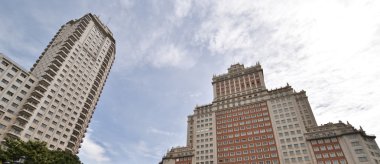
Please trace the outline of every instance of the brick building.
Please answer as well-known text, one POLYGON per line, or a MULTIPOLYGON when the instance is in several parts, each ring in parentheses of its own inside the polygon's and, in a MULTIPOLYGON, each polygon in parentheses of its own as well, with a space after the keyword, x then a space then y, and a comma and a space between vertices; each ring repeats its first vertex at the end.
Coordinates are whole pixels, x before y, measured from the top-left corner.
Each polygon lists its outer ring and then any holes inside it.
POLYGON ((364 135, 364 133, 358 131, 357 136, 361 143, 365 143, 370 150, 364 149, 354 149, 352 144, 348 144, 336 143, 341 140, 339 137, 324 140, 314 139, 310 136, 317 136, 323 133, 327 125, 318 126, 310 105, 305 91, 296 91, 288 84, 283 87, 271 90, 267 89, 265 84, 263 70, 258 62, 256 65, 246 68, 241 64, 234 64, 229 68, 227 73, 213 76, 212 81, 214 97, 212 103, 196 107, 191 115, 188 116, 187 147, 194 149, 194 155, 192 160, 192 164, 226 164, 233 163, 256 164, 277 164, 281 163, 288 164, 298 163, 303 164, 326 164, 339 162, 355 163, 359 162, 364 163, 378 163, 379 150, 373 136, 364 135), (326 152, 321 153, 315 151, 319 146, 326 147, 326 152), (346 148, 352 150, 350 153, 341 150, 339 148, 346 148), (364 158, 363 152, 368 153, 364 158), (319 158, 320 155, 326 158, 319 158), (318 145, 313 145, 317 141, 318 145), (354 152, 362 154, 357 155, 354 152))

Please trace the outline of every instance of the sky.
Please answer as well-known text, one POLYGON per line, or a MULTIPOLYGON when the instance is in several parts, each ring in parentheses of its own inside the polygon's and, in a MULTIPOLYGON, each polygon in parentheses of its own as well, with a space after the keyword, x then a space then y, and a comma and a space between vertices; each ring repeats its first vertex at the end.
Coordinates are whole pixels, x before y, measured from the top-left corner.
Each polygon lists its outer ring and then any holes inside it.
POLYGON ((330 122, 348 121, 358 129, 360 125, 370 134, 380 136, 380 102, 380 0, 289 0, 285 1, 263 0, 211 0, 205 1, 183 0, 115 0, 103 1, 69 0, 61 1, 39 0, 34 1, 22 0, 2 0, 0 4, 0 51, 27 69, 31 67, 61 26, 70 20, 78 18, 90 12, 98 16, 113 32, 116 42, 116 59, 101 96, 79 154, 80 160, 86 164, 141 164, 158 163, 169 148, 186 144, 187 116, 193 113, 194 106, 211 103, 213 99, 211 81, 213 75, 225 73, 231 64, 239 63, 250 66, 260 62, 264 70, 266 86, 269 90, 282 87, 289 83, 296 91, 305 90, 318 123, 322 124, 330 122))

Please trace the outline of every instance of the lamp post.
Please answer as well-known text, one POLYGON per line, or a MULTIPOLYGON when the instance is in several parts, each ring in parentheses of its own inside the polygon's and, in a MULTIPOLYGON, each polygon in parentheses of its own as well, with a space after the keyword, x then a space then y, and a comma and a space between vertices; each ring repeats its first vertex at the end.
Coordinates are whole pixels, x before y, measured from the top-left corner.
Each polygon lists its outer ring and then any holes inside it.
POLYGON ((26 156, 21 156, 18 161, 18 163, 23 164, 25 162, 26 156))

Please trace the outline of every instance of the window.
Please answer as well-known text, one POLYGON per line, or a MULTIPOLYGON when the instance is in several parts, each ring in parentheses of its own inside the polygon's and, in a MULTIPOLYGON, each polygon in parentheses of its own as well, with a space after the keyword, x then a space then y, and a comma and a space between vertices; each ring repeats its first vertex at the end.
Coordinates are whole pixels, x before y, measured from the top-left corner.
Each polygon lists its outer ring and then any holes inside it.
POLYGON ((12 103, 12 106, 16 108, 20 105, 17 104, 15 103, 12 103))
POLYGON ((11 71, 18 72, 18 69, 14 67, 10 68, 13 70, 11 71))
POLYGON ((6 128, 6 126, 2 124, 0 124, 0 129, 2 129, 6 128))
POLYGON ((9 73, 7 73, 7 77, 12 78, 15 76, 9 73))
POLYGON ((29 131, 34 131, 35 129, 36 128, 30 127, 29 126, 29 131))
POLYGON ((18 88, 17 86, 13 85, 10 87, 15 90, 19 89, 18 88))
POLYGON ((354 141, 356 142, 351 142, 352 146, 359 146, 360 145, 358 141, 354 141))
POLYGON ((30 138, 32 136, 29 134, 25 134, 26 139, 27 138, 30 138))
POLYGON ((12 96, 14 95, 14 93, 9 91, 7 91, 7 95, 12 96))
POLYGON ((368 161, 367 157, 358 157, 360 162, 367 162, 368 161))
POLYGON ((14 114, 14 111, 9 109, 6 111, 11 114, 14 114))
POLYGON ((47 125, 43 123, 42 125, 41 123, 41 127, 46 128, 47 126, 47 125))
POLYGON ((19 79, 16 79, 16 82, 20 84, 23 82, 19 79))
POLYGON ((3 119, 8 122, 11 121, 11 118, 10 118, 6 116, 3 118, 3 119))
POLYGON ((10 64, 4 61, 2 61, 2 63, 4 66, 8 66, 10 64))
POLYGON ((38 124, 40 122, 38 120, 34 119, 33 122, 34 124, 38 124))
POLYGON ((8 103, 10 101, 8 99, 3 97, 2 100, 3 102, 8 103))
POLYGON ((323 151, 327 149, 326 148, 325 146, 321 146, 320 149, 321 150, 323 151))
POLYGON ((364 154, 364 153, 363 149, 355 149, 355 153, 358 154, 364 154))
POLYGON ((10 82, 4 79, 2 79, 2 83, 7 84, 10 82))

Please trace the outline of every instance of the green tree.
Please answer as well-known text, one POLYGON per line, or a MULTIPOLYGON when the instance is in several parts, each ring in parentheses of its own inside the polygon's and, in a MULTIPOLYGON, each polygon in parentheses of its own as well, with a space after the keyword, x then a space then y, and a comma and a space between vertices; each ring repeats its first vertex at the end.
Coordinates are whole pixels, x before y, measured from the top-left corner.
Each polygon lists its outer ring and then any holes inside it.
POLYGON ((19 139, 6 139, 3 146, 0 150, 0 161, 5 162, 10 162, 17 161, 22 158, 26 159, 25 160, 24 164, 81 164, 78 156, 74 155, 69 152, 57 150, 49 150, 46 146, 46 142, 35 141, 31 141, 25 142, 19 139))

